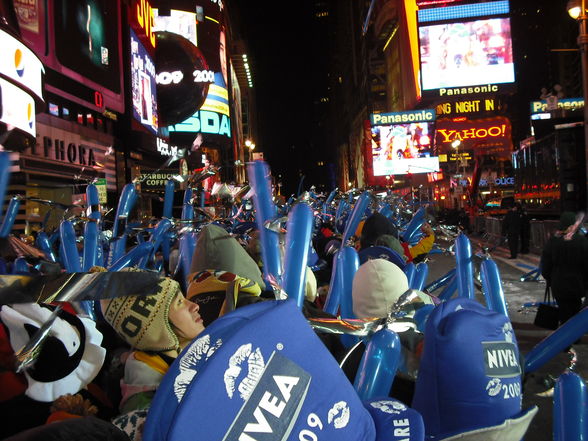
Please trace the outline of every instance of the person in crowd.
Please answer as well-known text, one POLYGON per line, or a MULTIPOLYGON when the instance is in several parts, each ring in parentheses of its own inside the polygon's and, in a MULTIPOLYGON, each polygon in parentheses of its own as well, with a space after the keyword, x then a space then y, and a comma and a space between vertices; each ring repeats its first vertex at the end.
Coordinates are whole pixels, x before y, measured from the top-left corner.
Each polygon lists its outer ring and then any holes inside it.
POLYGON ((431 251, 435 240, 435 236, 432 228, 429 223, 425 222, 421 227, 423 236, 414 246, 400 240, 397 229, 390 219, 381 214, 376 212, 368 217, 361 228, 359 247, 359 251, 373 245, 380 246, 384 246, 395 251, 404 258, 406 262, 417 262, 422 261, 427 254, 431 251))
POLYGON ((206 328, 199 313, 199 306, 185 298, 178 283, 170 278, 163 278, 159 283, 155 294, 147 296, 128 296, 102 300, 101 305, 104 318, 130 347, 131 351, 127 355, 124 364, 124 376, 120 383, 122 398, 119 405, 120 415, 111 422, 134 440, 140 439, 145 419, 156 390, 170 366, 184 348, 206 328))
POLYGON ((199 313, 199 306, 185 298, 177 281, 164 277, 159 284, 156 294, 148 296, 130 296, 101 300, 102 313, 106 321, 113 327, 120 337, 130 345, 132 351, 125 362, 125 372, 122 384, 122 399, 119 408, 122 413, 147 408, 161 379, 170 365, 185 346, 204 330, 204 325, 199 313))
POLYGON ((507 237, 510 253, 510 259, 516 259, 519 251, 519 238, 521 233, 522 221, 522 217, 520 209, 520 204, 515 203, 506 214, 502 226, 502 235, 507 237))
MULTIPOLYGON (((373 259, 367 261, 359 267, 353 279, 352 290, 353 312, 356 318, 361 319, 379 318, 386 317, 402 295, 409 289, 408 279, 404 272, 395 264, 385 259, 373 259)), ((423 335, 417 331, 417 324, 414 318, 417 309, 425 305, 430 305, 434 304, 432 297, 422 292, 416 292, 423 302, 413 303, 402 308, 405 315, 393 323, 392 329, 399 334, 406 370, 405 375, 395 379, 390 396, 410 403, 414 386, 414 382, 410 374, 418 370, 419 357, 422 350, 423 335)), ((350 381, 354 381, 361 357, 365 348, 362 343, 361 349, 351 353, 348 361, 344 364, 343 368, 350 381)))
POLYGON ((554 235, 549 238, 542 251, 541 258, 541 272, 551 289, 559 308, 559 320, 561 325, 578 312, 582 306, 582 299, 585 295, 588 284, 588 239, 577 231, 576 215, 572 212, 563 212, 560 217, 558 228, 554 235))

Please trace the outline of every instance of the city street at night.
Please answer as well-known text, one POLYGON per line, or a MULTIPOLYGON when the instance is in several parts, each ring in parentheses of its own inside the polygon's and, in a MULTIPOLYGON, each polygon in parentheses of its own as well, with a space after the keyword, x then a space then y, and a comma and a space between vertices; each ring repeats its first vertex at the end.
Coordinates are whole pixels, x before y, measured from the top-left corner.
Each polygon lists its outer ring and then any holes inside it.
POLYGON ((588 441, 588 106, 588 0, 302 0, 287 6, 268 0, 0 0, 0 410, 3 441, 588 441))

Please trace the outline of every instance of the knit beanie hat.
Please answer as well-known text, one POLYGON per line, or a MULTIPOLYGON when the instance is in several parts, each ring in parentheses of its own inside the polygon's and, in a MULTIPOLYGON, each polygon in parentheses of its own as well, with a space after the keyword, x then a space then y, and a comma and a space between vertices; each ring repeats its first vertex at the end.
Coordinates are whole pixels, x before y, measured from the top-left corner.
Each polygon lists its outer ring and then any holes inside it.
POLYGON ((377 239, 382 235, 390 235, 398 237, 398 230, 390 219, 380 213, 375 212, 366 219, 361 232, 360 240, 362 249, 368 246, 374 245, 377 239))
POLYGON ((213 268, 216 270, 227 271, 239 276, 254 281, 262 290, 266 288, 262 277, 260 268, 253 258, 249 255, 243 246, 223 228, 213 224, 210 224, 203 227, 199 233, 191 265, 190 273, 195 273, 213 268))
POLYGON ((558 230, 562 231, 566 230, 569 226, 573 225, 576 221, 576 214, 572 212, 566 211, 568 212, 563 212, 560 217, 559 225, 558 230))
POLYGON ((172 301, 178 294, 183 295, 178 282, 169 278, 163 278, 158 285, 157 294, 146 296, 137 295, 101 300, 102 313, 105 319, 128 344, 139 350, 160 352, 179 348, 179 340, 172 328, 169 319, 169 311, 172 301))
POLYGON ((227 271, 216 271, 211 269, 190 274, 188 278, 188 287, 186 297, 189 300, 199 305, 199 312, 205 327, 227 312, 239 306, 256 301, 261 293, 261 289, 258 284, 248 279, 239 276, 227 271), (227 302, 227 289, 233 289, 232 296, 229 297, 230 305, 227 302), (250 298, 255 296, 255 300, 250 298))
POLYGON ((353 312, 357 318, 384 317, 389 313, 390 309, 404 292, 408 290, 408 280, 404 272, 395 264, 387 260, 378 258, 367 261, 359 267, 353 279, 352 286, 353 312))

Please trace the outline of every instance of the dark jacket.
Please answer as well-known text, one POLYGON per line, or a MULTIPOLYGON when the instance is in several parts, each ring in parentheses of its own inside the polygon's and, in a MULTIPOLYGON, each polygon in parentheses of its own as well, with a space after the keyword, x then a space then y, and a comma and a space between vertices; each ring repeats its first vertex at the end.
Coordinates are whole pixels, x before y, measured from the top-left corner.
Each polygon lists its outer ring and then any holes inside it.
POLYGON ((551 286, 553 293, 556 298, 580 298, 584 296, 588 280, 588 239, 580 234, 575 234, 571 240, 565 240, 561 234, 556 234, 550 238, 544 247, 541 258, 541 269, 542 275, 548 282, 551 286))
POLYGON ((520 234, 522 225, 522 218, 520 210, 509 210, 505 216, 502 227, 502 234, 509 236, 517 236, 520 234))

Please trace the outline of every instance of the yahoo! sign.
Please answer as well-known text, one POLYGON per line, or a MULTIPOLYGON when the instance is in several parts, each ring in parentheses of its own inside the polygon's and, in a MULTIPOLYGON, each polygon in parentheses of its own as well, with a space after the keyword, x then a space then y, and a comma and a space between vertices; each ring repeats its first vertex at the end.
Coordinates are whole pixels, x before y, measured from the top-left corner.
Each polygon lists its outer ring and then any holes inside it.
POLYGON ((511 136, 512 130, 510 121, 507 117, 497 116, 497 117, 478 119, 469 119, 464 117, 451 119, 438 119, 436 124, 435 143, 440 153, 444 153, 454 151, 451 145, 454 141, 461 141, 460 150, 474 150, 475 154, 483 154, 508 157, 512 151, 512 141, 511 136))

